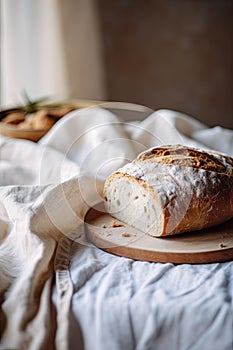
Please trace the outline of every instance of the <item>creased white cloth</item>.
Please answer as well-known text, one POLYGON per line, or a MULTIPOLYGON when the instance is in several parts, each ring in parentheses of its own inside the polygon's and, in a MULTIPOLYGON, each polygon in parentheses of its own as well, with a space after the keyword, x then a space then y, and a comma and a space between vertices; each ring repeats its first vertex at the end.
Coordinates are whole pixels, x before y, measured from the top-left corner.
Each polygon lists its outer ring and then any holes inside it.
POLYGON ((38 144, 0 137, 0 293, 1 306, 0 312, 1 348, 28 349, 97 349, 178 350, 195 349, 231 350, 233 345, 232 325, 233 321, 233 262, 196 265, 180 265, 143 262, 114 256, 104 252, 87 242, 84 233, 83 219, 89 207, 101 200, 103 181, 112 171, 132 159, 144 149, 161 144, 186 144, 205 149, 213 148, 233 156, 233 131, 217 127, 211 129, 193 118, 177 112, 168 110, 155 111, 142 122, 125 123, 108 110, 95 107, 72 112, 68 116, 60 120, 38 144))

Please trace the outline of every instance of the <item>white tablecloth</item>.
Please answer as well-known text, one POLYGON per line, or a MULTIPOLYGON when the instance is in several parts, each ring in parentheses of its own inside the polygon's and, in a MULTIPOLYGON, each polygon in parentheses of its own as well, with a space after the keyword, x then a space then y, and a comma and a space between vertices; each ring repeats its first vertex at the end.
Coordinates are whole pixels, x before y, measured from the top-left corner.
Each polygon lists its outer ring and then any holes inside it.
POLYGON ((113 349, 162 350, 166 349, 181 350, 192 349, 233 350, 233 266, 232 262, 195 265, 184 264, 180 265, 144 262, 114 256, 104 252, 87 242, 84 234, 83 219, 88 208, 100 200, 103 182, 107 175, 120 166, 132 159, 141 151, 152 146, 178 143, 219 150, 233 156, 233 131, 219 127, 211 128, 188 116, 169 110, 158 110, 141 122, 124 123, 108 110, 96 107, 72 112, 66 117, 60 120, 38 144, 27 141, 0 138, 0 291, 1 308, 0 312, 1 348, 22 349, 113 349))

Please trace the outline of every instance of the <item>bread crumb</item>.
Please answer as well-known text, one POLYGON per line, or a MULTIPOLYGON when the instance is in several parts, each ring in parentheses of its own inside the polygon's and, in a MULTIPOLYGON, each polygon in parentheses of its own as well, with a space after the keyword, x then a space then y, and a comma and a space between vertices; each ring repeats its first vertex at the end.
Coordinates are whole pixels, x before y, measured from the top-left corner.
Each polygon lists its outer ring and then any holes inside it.
POLYGON ((100 227, 105 228, 107 228, 107 226, 108 225, 104 224, 100 227))
POLYGON ((130 237, 130 234, 126 232, 124 232, 120 235, 123 237, 130 237))
POLYGON ((219 242, 219 247, 222 248, 226 247, 226 246, 222 241, 220 244, 219 242))
POLYGON ((125 225, 121 223, 117 223, 116 221, 112 221, 111 223, 111 227, 121 227, 125 226, 125 225))

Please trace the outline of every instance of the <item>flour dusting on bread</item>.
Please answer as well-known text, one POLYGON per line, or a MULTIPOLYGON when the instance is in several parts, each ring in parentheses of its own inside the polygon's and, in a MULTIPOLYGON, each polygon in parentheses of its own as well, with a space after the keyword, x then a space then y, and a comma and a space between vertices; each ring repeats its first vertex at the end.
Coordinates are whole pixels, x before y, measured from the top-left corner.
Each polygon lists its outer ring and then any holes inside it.
POLYGON ((107 209, 111 215, 120 220, 154 236, 168 235, 200 229, 216 225, 230 219, 233 215, 233 159, 220 153, 202 151, 194 148, 177 145, 169 145, 150 149, 140 154, 133 162, 126 165, 108 177, 105 184, 104 193, 107 209))

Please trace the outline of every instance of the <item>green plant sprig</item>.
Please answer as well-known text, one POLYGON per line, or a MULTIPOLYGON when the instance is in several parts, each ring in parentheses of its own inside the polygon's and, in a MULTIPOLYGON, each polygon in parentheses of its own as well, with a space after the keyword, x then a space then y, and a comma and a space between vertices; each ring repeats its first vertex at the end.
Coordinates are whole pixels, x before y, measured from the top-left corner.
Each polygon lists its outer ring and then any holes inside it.
POLYGON ((24 99, 24 105, 19 108, 23 113, 28 114, 37 112, 40 108, 41 103, 46 102, 48 99, 48 97, 43 97, 35 100, 31 100, 25 91, 24 91, 23 95, 24 99))

